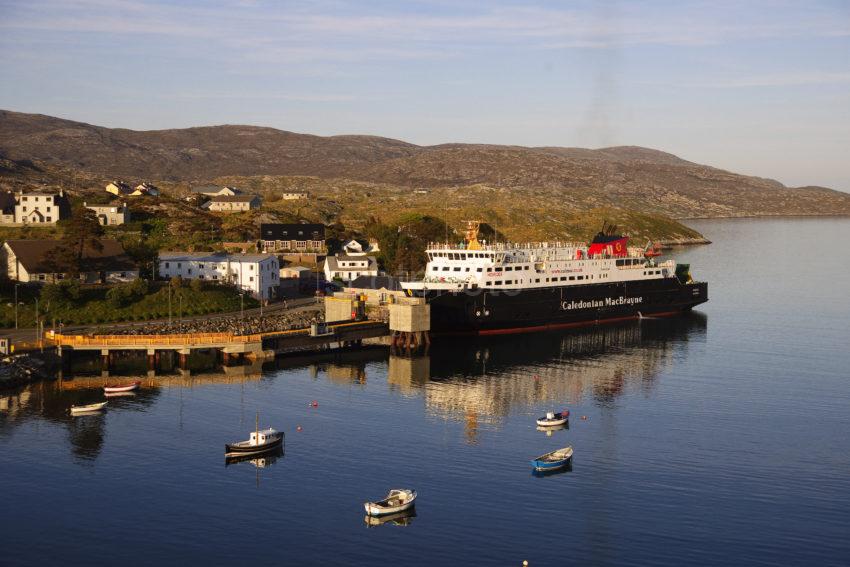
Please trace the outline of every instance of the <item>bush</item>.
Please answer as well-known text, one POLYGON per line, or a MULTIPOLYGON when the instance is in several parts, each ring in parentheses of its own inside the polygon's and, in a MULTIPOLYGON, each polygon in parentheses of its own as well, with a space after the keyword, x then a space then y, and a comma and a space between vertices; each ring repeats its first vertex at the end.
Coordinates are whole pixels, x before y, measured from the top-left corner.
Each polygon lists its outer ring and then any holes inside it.
POLYGON ((182 286, 183 281, 181 276, 173 276, 170 281, 170 284, 172 288, 176 289, 180 289, 182 286))
POLYGON ((137 279, 130 282, 119 284, 107 291, 106 298, 110 305, 115 308, 119 308, 141 299, 148 293, 148 281, 141 279, 137 279))
POLYGON ((193 292, 199 292, 203 290, 204 289, 203 282, 199 279, 193 279, 190 283, 190 287, 193 292))

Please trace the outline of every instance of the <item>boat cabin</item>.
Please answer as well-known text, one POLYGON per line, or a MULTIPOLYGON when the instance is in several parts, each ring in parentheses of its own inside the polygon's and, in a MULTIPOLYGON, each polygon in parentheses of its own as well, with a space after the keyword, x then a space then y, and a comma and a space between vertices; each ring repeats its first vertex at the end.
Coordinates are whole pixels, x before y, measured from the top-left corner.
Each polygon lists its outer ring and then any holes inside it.
POLYGON ((281 437, 281 433, 269 427, 268 429, 251 432, 249 442, 250 445, 261 445, 269 443, 281 437))

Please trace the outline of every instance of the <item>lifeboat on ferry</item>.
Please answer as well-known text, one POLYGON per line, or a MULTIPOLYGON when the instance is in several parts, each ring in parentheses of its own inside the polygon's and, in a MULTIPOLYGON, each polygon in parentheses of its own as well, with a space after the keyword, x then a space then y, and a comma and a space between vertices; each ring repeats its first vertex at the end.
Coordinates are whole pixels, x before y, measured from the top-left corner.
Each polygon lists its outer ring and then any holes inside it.
POLYGON ((657 257, 662 255, 662 252, 660 248, 657 244, 649 243, 643 253, 644 257, 649 258, 657 257))

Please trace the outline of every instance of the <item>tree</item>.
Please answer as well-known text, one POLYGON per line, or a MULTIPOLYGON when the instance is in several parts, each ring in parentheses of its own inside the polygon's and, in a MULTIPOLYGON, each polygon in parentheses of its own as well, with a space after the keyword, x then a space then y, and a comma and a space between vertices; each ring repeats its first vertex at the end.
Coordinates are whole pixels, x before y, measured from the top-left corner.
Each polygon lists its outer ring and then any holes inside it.
POLYGON ((64 232, 59 245, 48 255, 47 259, 52 265, 53 270, 57 273, 66 273, 73 277, 77 276, 81 270, 82 260, 87 249, 98 251, 102 250, 103 246, 100 238, 104 233, 103 227, 99 223, 95 212, 90 209, 79 206, 73 210, 71 218, 63 223, 64 232))

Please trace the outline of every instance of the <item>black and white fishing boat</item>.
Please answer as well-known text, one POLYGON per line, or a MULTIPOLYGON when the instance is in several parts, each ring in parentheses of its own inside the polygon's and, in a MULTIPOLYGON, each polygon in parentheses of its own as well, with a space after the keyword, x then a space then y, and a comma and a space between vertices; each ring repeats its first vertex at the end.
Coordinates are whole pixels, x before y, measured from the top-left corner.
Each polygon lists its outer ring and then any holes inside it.
POLYGON ((535 331, 653 316, 673 315, 690 309, 708 300, 707 283, 693 281, 687 264, 680 264, 671 259, 659 261, 656 249, 650 245, 644 248, 628 246, 628 238, 617 233, 616 227, 606 227, 589 243, 487 243, 478 241, 479 222, 469 221, 465 242, 460 244, 432 244, 428 246, 425 277, 420 281, 402 282, 402 286, 410 296, 424 297, 430 305, 431 331, 437 334, 471 333, 484 335, 535 331))
POLYGON ((251 432, 248 440, 231 443, 225 445, 225 457, 235 457, 260 454, 273 451, 282 447, 284 437, 284 433, 276 430, 270 427, 259 431, 257 415, 257 422, 255 431, 251 432))

